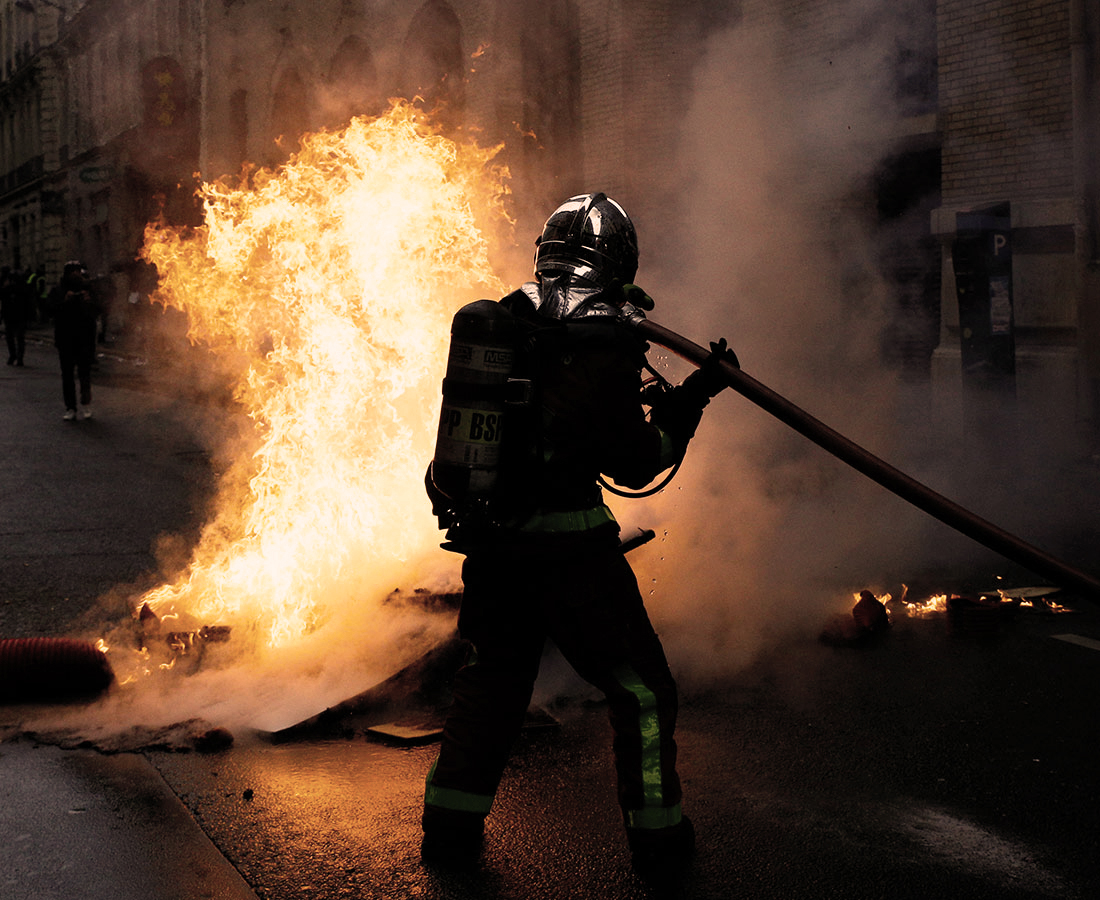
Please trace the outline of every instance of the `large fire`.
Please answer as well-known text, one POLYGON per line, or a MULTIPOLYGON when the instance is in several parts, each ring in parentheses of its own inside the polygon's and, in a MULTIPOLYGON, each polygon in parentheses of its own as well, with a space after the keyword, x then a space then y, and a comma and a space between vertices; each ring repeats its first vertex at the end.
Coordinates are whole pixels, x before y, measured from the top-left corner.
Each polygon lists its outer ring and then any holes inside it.
POLYGON ((138 602, 163 618, 233 627, 233 641, 257 648, 286 646, 321 627, 342 604, 377 604, 404 579, 409 561, 439 542, 423 491, 423 472, 432 452, 451 317, 462 304, 502 288, 490 265, 488 229, 505 227, 506 171, 494 161, 497 151, 451 140, 434 130, 411 104, 397 103, 382 117, 354 119, 343 131, 306 135, 299 152, 277 171, 260 170, 233 186, 226 180, 203 185, 204 225, 196 230, 149 226, 143 254, 160 272, 157 299, 188 314, 190 340, 208 346, 230 373, 236 400, 252 422, 247 447, 221 481, 215 509, 180 579, 150 592, 138 602))

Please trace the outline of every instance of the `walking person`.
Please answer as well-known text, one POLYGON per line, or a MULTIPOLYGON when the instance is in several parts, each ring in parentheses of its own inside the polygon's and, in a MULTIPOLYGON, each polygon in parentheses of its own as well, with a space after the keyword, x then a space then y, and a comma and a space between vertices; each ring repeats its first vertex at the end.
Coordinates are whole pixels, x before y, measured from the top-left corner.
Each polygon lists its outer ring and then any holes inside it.
POLYGON ((25 273, 24 282, 26 296, 28 320, 44 324, 49 319, 48 303, 50 291, 48 285, 45 264, 39 264, 32 274, 29 267, 25 273))
POLYGON ((9 353, 7 365, 24 366, 26 333, 30 312, 25 297, 24 287, 16 275, 9 267, 5 266, 0 273, 0 314, 4 325, 6 341, 9 353))
POLYGON ((55 342, 61 367, 63 396, 65 407, 64 420, 71 421, 77 419, 77 381, 79 386, 80 416, 85 419, 92 418, 91 370, 95 355, 97 318, 99 313, 96 299, 87 281, 85 268, 81 262, 71 261, 65 264, 61 281, 51 292, 48 305, 54 320, 55 342))

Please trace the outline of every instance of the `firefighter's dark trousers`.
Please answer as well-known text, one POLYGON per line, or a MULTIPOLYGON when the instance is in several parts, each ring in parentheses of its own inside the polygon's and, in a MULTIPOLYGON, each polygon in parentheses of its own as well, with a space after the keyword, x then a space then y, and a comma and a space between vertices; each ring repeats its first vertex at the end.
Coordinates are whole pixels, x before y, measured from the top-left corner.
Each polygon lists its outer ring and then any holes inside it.
POLYGON ((459 620, 459 634, 473 645, 470 661, 456 674, 453 705, 445 726, 441 750, 426 784, 424 829, 478 827, 488 813, 513 743, 523 724, 546 638, 550 637, 577 672, 606 695, 609 707, 620 804, 627 830, 662 830, 679 824, 681 792, 673 733, 677 711, 676 687, 659 640, 646 613, 635 576, 614 541, 564 553, 520 551, 470 554, 463 565, 464 594, 459 620))

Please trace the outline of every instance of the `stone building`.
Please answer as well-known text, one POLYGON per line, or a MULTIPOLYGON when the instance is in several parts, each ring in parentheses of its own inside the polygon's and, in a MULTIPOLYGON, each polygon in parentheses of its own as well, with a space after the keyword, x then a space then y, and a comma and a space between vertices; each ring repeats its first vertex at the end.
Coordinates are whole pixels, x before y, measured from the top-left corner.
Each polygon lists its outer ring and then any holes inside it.
POLYGON ((896 2, 602 0, 319 0, 0 0, 0 264, 44 264, 55 278, 64 260, 77 255, 128 291, 143 225, 158 209, 177 222, 194 218, 194 174, 207 180, 238 171, 243 164, 276 165, 293 147, 298 134, 382 109, 390 96, 421 95, 451 127, 476 128, 485 141, 505 141, 521 230, 530 231, 562 196, 597 185, 623 199, 644 229, 655 228, 671 187, 664 171, 679 138, 685 104, 708 36, 753 24, 770 32, 790 90, 813 93, 843 74, 832 63, 875 30, 900 36, 888 48, 890 76, 881 91, 893 98, 891 150, 868 172, 862 191, 806 198, 826 223, 839 202, 859 211, 880 234, 882 270, 896 293, 896 310, 884 334, 883 355, 912 372, 947 387, 960 380, 967 345, 959 320, 955 257, 961 215, 988 209, 1007 210, 1012 249, 1011 284, 1016 394, 1041 400, 1064 422, 1093 419, 1100 372, 1100 301, 1097 285, 1098 10, 1092 0, 907 0, 896 2))
POLYGON ((114 277, 122 290, 128 286, 145 223, 164 205, 176 217, 186 217, 190 205, 188 184, 197 170, 201 31, 200 7, 189 2, 4 0, 0 14, 5 24, 0 105, 0 260, 13 266, 45 265, 51 281, 58 278, 65 259, 82 258, 93 274, 114 277))
POLYGON ((97 273, 112 273, 124 292, 144 224, 162 208, 171 221, 193 218, 194 176, 211 179, 240 172, 242 164, 273 165, 285 158, 302 132, 336 126, 353 114, 377 113, 395 96, 421 96, 450 126, 470 126, 484 142, 505 142, 520 219, 540 220, 561 197, 585 188, 590 178, 619 193, 651 180, 636 162, 640 153, 670 142, 676 118, 622 114, 633 103, 657 101, 689 76, 690 56, 687 39, 696 35, 698 14, 664 0, 633 3, 493 2, 486 0, 326 0, 316 3, 240 0, 0 0, 4 32, 0 107, 0 260, 11 266, 45 264, 53 280, 66 259, 80 257, 97 273), (648 34, 647 44, 634 43, 633 34, 648 34))
POLYGON ((969 328, 960 318, 955 250, 968 213, 993 210, 1003 218, 1011 245, 1010 281, 1014 331, 1015 381, 1017 399, 1057 427, 1074 420, 1096 422, 1100 327, 1100 191, 1100 8, 1090 0, 1003 0, 994 4, 973 4, 960 0, 938 0, 939 128, 942 144, 942 204, 933 212, 932 227, 943 248, 942 339, 935 353, 935 371, 940 385, 959 381, 969 328))

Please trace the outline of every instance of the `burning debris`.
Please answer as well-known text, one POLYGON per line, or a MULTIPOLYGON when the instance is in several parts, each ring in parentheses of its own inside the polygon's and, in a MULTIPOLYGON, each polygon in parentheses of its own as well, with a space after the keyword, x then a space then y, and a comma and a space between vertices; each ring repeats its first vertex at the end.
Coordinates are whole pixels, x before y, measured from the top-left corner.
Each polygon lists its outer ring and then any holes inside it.
MULTIPOLYGON (((197 650, 201 651, 207 643, 223 643, 228 641, 232 630, 231 626, 216 626, 204 625, 195 630, 187 631, 168 631, 163 633, 163 641, 175 653, 185 654, 197 650)), ((139 647, 143 649, 147 648, 149 638, 155 638, 161 635, 162 627, 162 620, 145 602, 141 607, 136 617, 139 627, 139 647)))
POLYGON ((993 594, 948 594, 943 601, 943 609, 951 626, 957 630, 979 633, 989 633, 998 629, 1001 625, 1010 621, 1022 612, 1032 612, 1044 615, 1054 615, 1068 613, 1072 610, 1049 599, 1049 595, 1058 592, 1059 588, 1030 588, 1011 591, 998 591, 993 594))
POLYGON ((1056 587, 1021 588, 984 593, 943 593, 933 595, 922 601, 909 601, 909 587, 904 585, 901 595, 896 601, 889 592, 878 597, 867 589, 855 595, 856 601, 850 616, 837 615, 827 623, 820 637, 822 642, 836 646, 863 646, 887 632, 895 615, 917 620, 942 615, 952 627, 964 632, 989 633, 1022 611, 1029 611, 1044 615, 1054 615, 1072 612, 1071 608, 1056 603, 1049 598, 1061 590, 1056 587))
MULTIPOLYGON (((820 637, 822 642, 835 646, 863 646, 883 635, 890 628, 890 618, 885 603, 868 590, 863 590, 856 597, 856 602, 849 616, 836 616, 827 624, 820 637)), ((890 594, 883 595, 887 601, 891 599, 890 594)))
POLYGON ((907 600, 908 588, 904 589, 899 606, 909 618, 921 618, 941 614, 951 619, 1008 617, 1019 612, 1032 612, 1044 615, 1070 614, 1073 610, 1052 600, 1052 595, 1059 593, 1061 589, 1056 587, 1028 587, 1030 588, 1000 589, 991 592, 943 593, 934 595, 921 602, 911 602, 907 600))
POLYGON ((193 651, 197 648, 201 650, 209 642, 224 642, 228 641, 231 630, 230 626, 203 626, 196 631, 178 631, 168 632, 165 637, 166 644, 173 652, 185 654, 193 651))
POLYGON ((192 670, 197 669, 206 654, 209 645, 227 643, 230 639, 232 627, 203 625, 191 630, 164 630, 162 619, 151 608, 148 603, 143 603, 135 616, 136 632, 136 646, 139 652, 163 667, 172 667, 180 658, 187 658, 191 663, 192 670))

